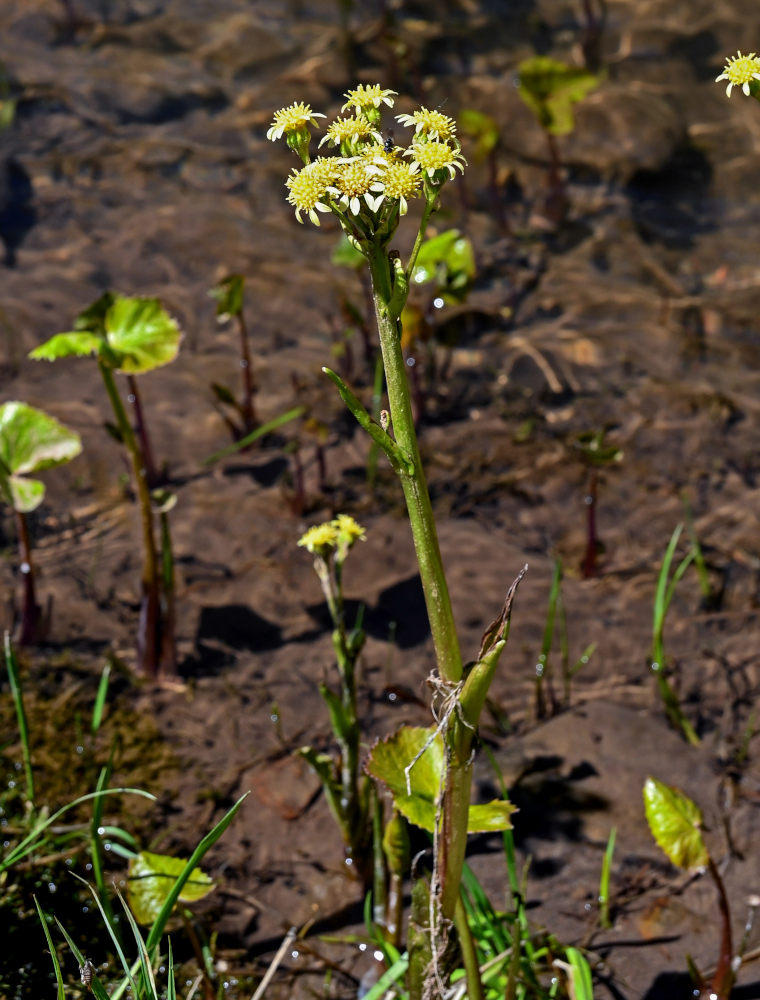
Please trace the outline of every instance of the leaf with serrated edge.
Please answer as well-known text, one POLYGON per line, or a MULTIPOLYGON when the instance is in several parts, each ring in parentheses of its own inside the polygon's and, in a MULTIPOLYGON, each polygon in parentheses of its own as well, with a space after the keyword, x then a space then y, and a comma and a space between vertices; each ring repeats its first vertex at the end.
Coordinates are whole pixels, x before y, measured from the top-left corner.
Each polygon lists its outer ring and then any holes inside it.
POLYGON ((71 356, 85 356, 98 353, 103 344, 103 338, 90 332, 66 332, 57 334, 30 352, 29 357, 35 360, 45 360, 52 361, 71 356))

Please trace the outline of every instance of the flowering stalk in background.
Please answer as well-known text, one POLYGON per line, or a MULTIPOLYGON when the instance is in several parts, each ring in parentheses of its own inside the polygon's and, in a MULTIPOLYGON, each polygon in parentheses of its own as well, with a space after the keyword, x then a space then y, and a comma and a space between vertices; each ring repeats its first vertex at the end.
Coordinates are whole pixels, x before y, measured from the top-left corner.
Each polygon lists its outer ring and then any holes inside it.
POLYGON ((310 747, 302 747, 299 752, 307 761, 321 780, 330 807, 340 827, 345 844, 347 865, 354 867, 365 881, 369 878, 369 844, 371 836, 368 780, 359 781, 360 724, 358 720, 356 698, 356 665, 365 641, 360 612, 352 629, 346 628, 343 597, 343 566, 350 550, 356 542, 365 538, 365 530, 350 516, 340 513, 334 520, 310 528, 297 543, 313 555, 315 571, 320 581, 333 625, 332 639, 339 675, 339 689, 337 693, 325 683, 320 684, 320 692, 327 706, 333 731, 339 747, 339 761, 310 747))

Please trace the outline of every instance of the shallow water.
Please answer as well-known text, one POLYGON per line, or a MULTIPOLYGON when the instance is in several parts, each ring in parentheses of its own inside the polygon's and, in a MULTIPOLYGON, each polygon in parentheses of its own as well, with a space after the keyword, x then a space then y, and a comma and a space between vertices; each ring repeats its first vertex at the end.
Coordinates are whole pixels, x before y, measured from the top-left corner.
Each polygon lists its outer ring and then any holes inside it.
MULTIPOLYGON (((55 596, 50 645, 71 647, 94 664, 109 645, 130 662, 139 567, 121 463, 101 425, 107 413, 94 365, 73 360, 50 367, 25 361, 28 350, 69 323, 106 288, 160 297, 181 322, 186 337, 178 362, 143 380, 157 454, 166 457, 179 500, 172 527, 180 572, 179 640, 183 674, 196 686, 186 698, 155 696, 163 731, 189 756, 179 834, 189 840, 215 816, 213 800, 197 805, 198 788, 254 789, 257 803, 217 863, 235 887, 265 899, 271 910, 226 909, 223 936, 263 953, 280 932, 279 911, 295 924, 339 909, 351 893, 321 847, 336 837, 321 799, 302 823, 286 816, 306 810, 315 790, 306 774, 274 762, 300 741, 329 739, 316 683, 330 667, 330 651, 316 580, 294 542, 307 522, 349 508, 368 524, 369 538, 351 569, 350 598, 367 601, 370 638, 362 688, 367 731, 379 736, 401 721, 427 720, 412 698, 393 709, 382 698, 395 668, 416 697, 432 662, 396 486, 382 473, 375 499, 364 490, 365 445, 318 374, 342 328, 338 293, 362 302, 357 282, 328 262, 337 233, 296 224, 283 192, 293 154, 264 138, 274 110, 299 99, 333 113, 356 76, 388 86, 453 116, 469 106, 492 114, 501 128, 501 204, 512 234, 497 226, 485 168, 469 149, 465 197, 450 188, 439 225, 458 225, 474 242, 480 272, 466 307, 441 317, 457 334, 448 378, 431 402, 422 434, 463 646, 473 649, 520 566, 531 563, 514 620, 511 656, 493 694, 513 733, 532 726, 533 680, 554 556, 563 558, 572 647, 598 649, 573 685, 576 699, 624 705, 592 716, 601 737, 597 794, 607 796, 637 740, 664 747, 661 776, 711 801, 719 784, 709 768, 742 729, 760 681, 753 652, 758 630, 758 338, 760 202, 756 181, 760 115, 755 104, 714 84, 725 54, 745 45, 754 3, 610 0, 603 49, 607 78, 578 108, 576 132, 559 141, 569 181, 570 217, 558 230, 546 222, 546 142, 513 87, 516 64, 536 50, 578 62, 580 2, 357 4, 350 19, 354 53, 348 57, 335 3, 75 2, 79 27, 63 24, 64 6, 49 0, 6 0, 0 12, 4 67, 19 104, 15 123, 0 135, 0 229, 7 259, 0 269, 1 394, 44 407, 84 434, 86 451, 78 462, 47 477, 50 498, 35 521, 42 591, 55 596), (687 493, 711 572, 726 585, 721 614, 700 616, 696 583, 685 581, 676 599, 669 641, 680 666, 681 696, 709 743, 699 771, 665 727, 647 677, 655 574, 672 529, 683 517, 681 494, 687 493), (261 414, 266 419, 298 403, 308 406, 312 425, 291 425, 262 449, 210 470, 201 461, 228 442, 208 389, 212 379, 236 385, 236 331, 217 327, 208 288, 231 269, 245 274, 261 414), (574 444, 577 433, 604 427, 624 459, 601 475, 597 521, 604 548, 597 578, 582 580, 587 473, 574 444), (305 514, 292 514, 292 469, 283 446, 301 442, 308 494, 305 514), (325 427, 328 486, 319 486, 314 451, 325 427), (282 723, 275 734, 270 718, 275 703, 282 723)), ((669 887, 642 824, 633 765, 617 800, 585 813, 572 795, 559 801, 570 817, 526 829, 521 849, 535 857, 539 919, 577 940, 587 914, 574 893, 596 878, 599 843, 612 816, 620 823, 621 881, 654 864, 654 893, 669 887)), ((686 944, 713 961, 715 935, 694 939, 690 916, 678 946, 611 952, 631 997, 665 995, 652 985, 658 972, 682 972, 686 944)), ((524 753, 561 756, 555 780, 575 785, 574 728, 591 725, 567 714, 537 731, 547 746, 524 753)), ((740 921, 744 887, 757 877, 755 851, 733 863, 730 876, 740 921)), ((616 938, 639 935, 635 906, 621 918, 616 938)), ((366 388, 368 376, 356 361, 352 380, 366 388)), ((13 562, 5 562, 2 580, 13 588, 13 562)))

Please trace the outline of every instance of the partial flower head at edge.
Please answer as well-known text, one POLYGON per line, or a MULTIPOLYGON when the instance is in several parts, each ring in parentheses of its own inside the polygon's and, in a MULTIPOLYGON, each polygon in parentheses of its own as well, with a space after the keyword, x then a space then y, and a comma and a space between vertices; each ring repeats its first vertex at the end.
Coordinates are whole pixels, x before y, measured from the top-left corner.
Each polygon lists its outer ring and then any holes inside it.
POLYGON ((715 82, 727 81, 726 94, 730 98, 733 86, 740 87, 745 96, 751 96, 751 85, 753 81, 760 81, 760 58, 753 52, 743 56, 739 50, 734 57, 727 57, 726 64, 722 73, 716 78, 715 82))

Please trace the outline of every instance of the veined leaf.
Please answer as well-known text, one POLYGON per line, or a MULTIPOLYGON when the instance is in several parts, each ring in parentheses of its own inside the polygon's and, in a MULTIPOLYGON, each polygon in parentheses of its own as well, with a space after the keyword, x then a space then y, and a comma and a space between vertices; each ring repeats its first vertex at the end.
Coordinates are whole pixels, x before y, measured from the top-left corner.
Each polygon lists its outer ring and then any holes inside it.
MULTIPOLYGON (((128 892, 129 902, 136 919, 144 925, 152 924, 158 915, 177 879, 185 869, 187 860, 143 851, 130 860, 128 871, 128 892)), ((193 902, 203 898, 216 887, 214 882, 198 868, 194 868, 180 893, 179 900, 186 902, 193 902)))
POLYGON ((146 298, 128 298, 117 296, 107 312, 105 320, 108 345, 118 359, 117 370, 132 374, 144 372, 171 362, 177 355, 181 334, 177 323, 162 307, 159 300, 146 298))
MULTIPOLYGON (((441 788, 444 766, 443 737, 432 728, 403 727, 393 735, 374 745, 365 768, 371 776, 383 782, 391 792, 397 809, 412 823, 430 832, 434 832, 437 809, 437 799, 441 788), (407 792, 407 774, 411 793, 407 792)), ((498 799, 487 804, 470 806, 468 816, 468 833, 500 831, 511 827, 511 814, 516 808, 509 803, 498 799)))
POLYGON ((674 865, 686 869, 702 868, 709 863, 709 854, 701 833, 703 818, 700 808, 679 790, 668 786, 651 777, 647 777, 643 790, 646 818, 654 839, 674 865))
POLYGON ((37 480, 22 478, 26 473, 35 472, 64 463, 81 453, 81 441, 79 436, 49 415, 22 402, 12 401, 0 405, 0 492, 5 500, 21 513, 27 513, 35 509, 43 500, 45 491, 44 485, 37 480))

